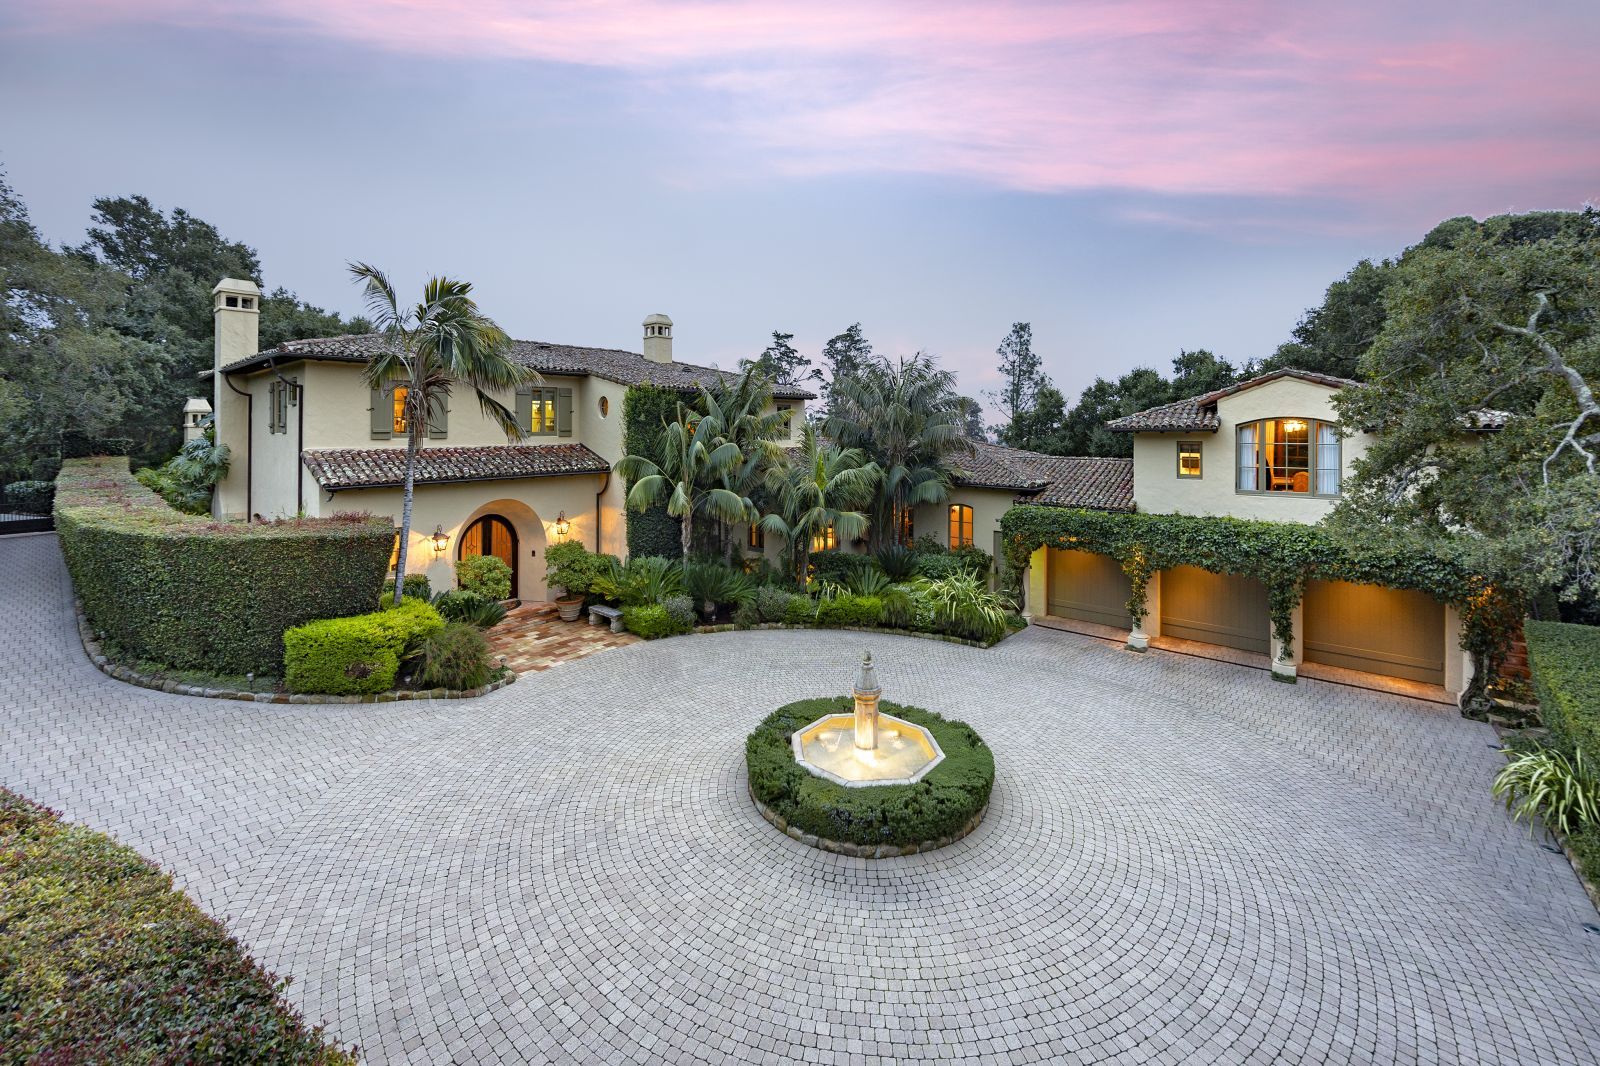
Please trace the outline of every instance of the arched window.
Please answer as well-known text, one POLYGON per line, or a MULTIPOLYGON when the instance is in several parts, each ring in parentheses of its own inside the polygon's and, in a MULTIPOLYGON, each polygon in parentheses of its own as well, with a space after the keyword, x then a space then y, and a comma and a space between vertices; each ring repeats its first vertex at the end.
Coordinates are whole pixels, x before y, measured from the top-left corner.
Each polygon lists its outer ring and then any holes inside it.
POLYGON ((1340 435, 1336 424, 1319 420, 1285 417, 1242 423, 1237 426, 1237 491, 1247 493, 1288 494, 1334 497, 1340 494, 1342 460, 1340 435))
POLYGON ((973 511, 969 505, 952 504, 949 508, 949 547, 953 549, 971 546, 973 542, 973 511))

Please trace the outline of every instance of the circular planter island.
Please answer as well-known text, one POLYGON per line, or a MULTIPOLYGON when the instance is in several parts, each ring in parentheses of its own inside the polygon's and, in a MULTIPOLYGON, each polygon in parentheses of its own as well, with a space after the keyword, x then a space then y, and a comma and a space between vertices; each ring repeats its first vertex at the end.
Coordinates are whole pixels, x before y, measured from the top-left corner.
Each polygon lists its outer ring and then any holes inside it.
POLYGON ((903 776, 897 768, 885 772, 890 783, 874 783, 867 774, 859 781, 813 763, 807 754, 826 755, 835 766, 853 749, 853 731, 845 731, 855 703, 850 696, 799 701, 780 708, 762 722, 747 740, 746 756, 749 793, 764 818, 792 838, 827 851, 867 858, 909 855, 948 845, 975 830, 986 812, 994 777, 994 755, 972 727, 920 708, 873 702, 872 739, 883 746, 864 755, 865 760, 893 765, 909 751, 922 767, 903 776))

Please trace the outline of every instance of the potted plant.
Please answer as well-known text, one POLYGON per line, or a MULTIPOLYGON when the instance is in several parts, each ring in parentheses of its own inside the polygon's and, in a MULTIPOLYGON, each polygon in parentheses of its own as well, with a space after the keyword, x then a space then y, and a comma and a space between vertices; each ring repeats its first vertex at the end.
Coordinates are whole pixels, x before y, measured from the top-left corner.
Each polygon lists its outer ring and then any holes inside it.
POLYGON ((546 579, 551 588, 561 590, 555 602, 560 618, 565 621, 575 621, 579 619, 596 576, 605 571, 610 557, 590 552, 581 545, 574 543, 561 543, 547 549, 545 555, 547 568, 546 579))

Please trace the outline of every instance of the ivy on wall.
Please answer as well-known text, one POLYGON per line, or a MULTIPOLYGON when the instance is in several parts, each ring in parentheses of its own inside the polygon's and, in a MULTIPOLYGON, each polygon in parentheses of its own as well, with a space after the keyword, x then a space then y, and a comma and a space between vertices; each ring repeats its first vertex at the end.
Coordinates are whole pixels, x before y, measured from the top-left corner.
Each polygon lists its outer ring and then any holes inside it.
MULTIPOLYGON (((623 448, 625 454, 655 458, 666 423, 676 416, 679 395, 672 391, 646 385, 628 387, 623 398, 623 448)), ((666 502, 660 501, 641 511, 625 508, 627 549, 630 558, 654 556, 676 559, 682 552, 679 519, 667 513, 666 502)), ((624 485, 625 489, 632 489, 631 483, 624 485)))
POLYGON ((1311 579, 1371 584, 1419 591, 1460 610, 1463 628, 1462 647, 1473 655, 1477 667, 1468 699, 1478 699, 1503 662, 1509 642, 1524 612, 1522 596, 1496 585, 1493 576, 1475 572, 1458 546, 1447 540, 1426 542, 1387 533, 1364 543, 1336 537, 1323 527, 1222 517, 1110 512, 1024 505, 1010 509, 1000 521, 1009 574, 1019 574, 1039 547, 1095 552, 1116 559, 1133 588, 1126 610, 1140 626, 1148 613, 1147 592, 1150 575, 1178 564, 1253 578, 1265 585, 1274 635, 1286 648, 1293 643, 1293 613, 1311 579))

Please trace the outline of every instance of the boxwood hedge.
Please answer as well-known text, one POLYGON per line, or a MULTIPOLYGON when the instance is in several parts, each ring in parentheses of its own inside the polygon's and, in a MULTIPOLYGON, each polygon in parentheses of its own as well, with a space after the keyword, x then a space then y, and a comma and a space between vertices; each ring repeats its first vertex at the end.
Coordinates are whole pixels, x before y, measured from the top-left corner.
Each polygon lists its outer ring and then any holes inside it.
POLYGON ((879 710, 927 728, 937 740, 946 758, 920 781, 911 785, 847 787, 814 775, 796 763, 791 746, 791 734, 826 714, 851 711, 851 697, 809 699, 785 705, 764 720, 747 740, 746 757, 750 790, 755 798, 793 827, 828 840, 863 845, 904 845, 933 841, 956 834, 988 804, 994 777, 993 753, 970 726, 923 709, 883 702, 879 710))
MULTIPOLYGON (((1557 746, 1569 752, 1581 750, 1587 763, 1600 767, 1600 627, 1556 622, 1530 620, 1524 624, 1528 656, 1543 721, 1557 746)), ((1584 875, 1593 883, 1600 884, 1600 825, 1587 824, 1567 840, 1584 875)))
POLYGON ((284 984, 259 966, 222 927, 172 886, 171 878, 130 849, 91 829, 62 822, 56 814, 0 787, 0 1061, 22 1063, 214 1063, 287 1062, 313 1064, 354 1063, 354 1052, 332 1044, 320 1028, 311 1028, 281 996, 284 984))
POLYGON ((117 652, 154 664, 221 674, 277 674, 281 666, 283 631, 308 621, 370 612, 387 571, 394 535, 391 521, 362 514, 264 523, 217 522, 176 512, 129 474, 127 458, 98 457, 66 461, 56 481, 55 518, 63 554, 88 620, 117 652))
POLYGON ((425 600, 406 597, 398 607, 390 606, 365 615, 319 620, 291 628, 283 634, 284 677, 290 692, 340 695, 380 693, 394 688, 400 660, 413 644, 445 627, 441 614, 425 600))

